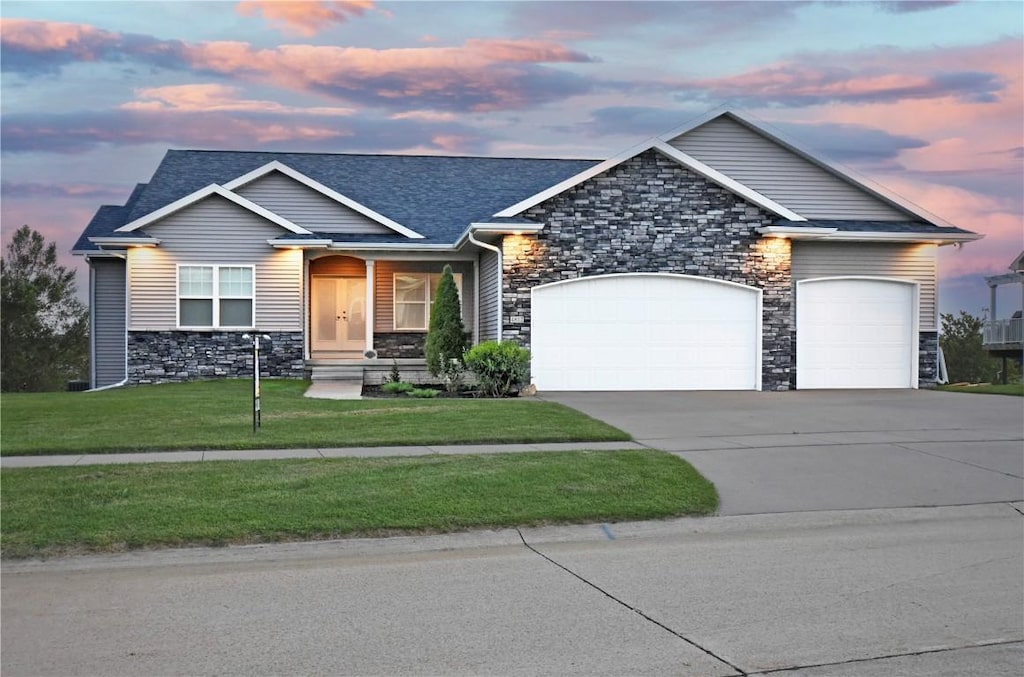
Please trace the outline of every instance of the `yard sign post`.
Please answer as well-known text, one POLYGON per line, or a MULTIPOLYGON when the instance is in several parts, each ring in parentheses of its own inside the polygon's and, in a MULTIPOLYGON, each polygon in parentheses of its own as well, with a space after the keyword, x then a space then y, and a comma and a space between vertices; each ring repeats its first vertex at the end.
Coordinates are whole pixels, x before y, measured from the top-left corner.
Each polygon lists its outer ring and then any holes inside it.
MULTIPOLYGON (((259 358, 260 342, 260 338, 270 340, 270 335, 261 335, 254 333, 251 337, 253 341, 253 362, 254 366, 253 383, 253 432, 256 433, 261 424, 260 383, 260 363, 259 358)), ((244 339, 250 338, 250 334, 242 334, 244 339)))

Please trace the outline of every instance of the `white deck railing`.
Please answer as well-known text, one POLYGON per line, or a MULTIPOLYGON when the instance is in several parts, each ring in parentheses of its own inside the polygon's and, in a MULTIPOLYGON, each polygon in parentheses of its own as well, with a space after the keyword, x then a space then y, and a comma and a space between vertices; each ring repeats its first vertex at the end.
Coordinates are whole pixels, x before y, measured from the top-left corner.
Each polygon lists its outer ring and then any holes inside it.
POLYGON ((1021 344, 1024 337, 1024 320, 1021 318, 1011 318, 1013 319, 993 320, 989 320, 985 322, 983 329, 983 344, 986 346, 994 346, 1010 344, 1021 344))

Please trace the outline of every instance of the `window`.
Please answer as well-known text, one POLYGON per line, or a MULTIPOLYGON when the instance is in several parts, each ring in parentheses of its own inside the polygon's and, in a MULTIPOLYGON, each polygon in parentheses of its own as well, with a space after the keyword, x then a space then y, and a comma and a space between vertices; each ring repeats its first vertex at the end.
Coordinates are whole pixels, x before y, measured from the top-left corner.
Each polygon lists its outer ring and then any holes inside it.
MULTIPOLYGON (((441 278, 441 273, 410 273, 402 272, 394 274, 394 329, 399 330, 427 330, 429 323, 430 309, 441 278)), ((462 291, 462 274, 456 272, 453 276, 458 291, 461 305, 462 291)))
POLYGON ((180 265, 178 269, 178 327, 231 327, 248 328, 254 326, 254 270, 252 266, 180 265))

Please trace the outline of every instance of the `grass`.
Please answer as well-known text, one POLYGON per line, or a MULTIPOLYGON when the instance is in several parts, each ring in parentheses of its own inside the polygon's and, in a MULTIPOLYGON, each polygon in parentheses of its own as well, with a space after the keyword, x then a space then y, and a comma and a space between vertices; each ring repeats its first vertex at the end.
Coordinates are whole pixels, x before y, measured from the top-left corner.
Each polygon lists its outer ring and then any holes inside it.
POLYGON ((1024 396, 1024 383, 1013 383, 1005 385, 997 384, 959 385, 953 385, 939 386, 938 389, 943 391, 954 392, 993 394, 1019 396, 1024 396))
POLYGON ((507 400, 465 399, 391 399, 340 401, 303 398, 308 382, 296 380, 265 380, 261 385, 262 428, 255 435, 252 430, 251 381, 223 379, 200 382, 143 386, 90 393, 62 393, 4 394, 0 402, 2 417, 1 455, 133 452, 184 449, 236 449, 491 443, 621 441, 630 439, 626 433, 562 405, 527 398, 507 400))
POLYGON ((456 531, 471 528, 650 519, 714 512, 718 500, 714 487, 683 460, 661 451, 640 451, 535 453, 359 459, 354 458, 241 462, 172 463, 7 469, 0 476, 0 501, 3 517, 0 544, 5 559, 113 551, 162 546, 213 545, 366 535, 373 536, 456 531))

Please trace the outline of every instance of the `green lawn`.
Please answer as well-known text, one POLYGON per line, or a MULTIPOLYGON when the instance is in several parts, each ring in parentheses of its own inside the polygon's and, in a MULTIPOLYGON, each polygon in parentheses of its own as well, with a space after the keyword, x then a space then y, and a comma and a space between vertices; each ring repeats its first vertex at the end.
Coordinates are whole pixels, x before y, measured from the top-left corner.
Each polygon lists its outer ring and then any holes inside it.
POLYGON ((200 382, 143 386, 88 393, 4 394, 0 400, 1 427, 0 452, 4 456, 73 453, 98 453, 184 449, 231 449, 448 444, 504 442, 621 441, 630 439, 626 433, 562 405, 529 398, 504 400, 472 399, 387 399, 344 401, 309 399, 302 397, 309 382, 294 380, 267 380, 262 383, 262 428, 254 435, 251 425, 251 381, 223 379, 200 382))
POLYGON ((0 538, 3 557, 11 558, 111 551, 158 546, 211 545, 352 536, 455 531, 470 528, 650 519, 715 511, 718 499, 714 487, 683 460, 661 451, 639 451, 538 453, 362 459, 358 458, 237 462, 172 463, 7 469, 0 476, 0 504, 3 516, 0 538))
POLYGON ((985 384, 968 386, 950 385, 937 387, 940 391, 956 392, 1024 396, 1024 383, 1018 383, 1014 384, 985 384))

